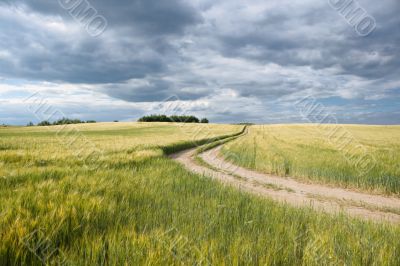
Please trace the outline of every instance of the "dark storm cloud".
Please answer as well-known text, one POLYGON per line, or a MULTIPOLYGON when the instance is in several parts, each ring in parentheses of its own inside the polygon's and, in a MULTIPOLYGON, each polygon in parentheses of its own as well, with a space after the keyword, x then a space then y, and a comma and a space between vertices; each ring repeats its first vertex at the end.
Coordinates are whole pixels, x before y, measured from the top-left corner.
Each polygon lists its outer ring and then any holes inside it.
MULTIPOLYGON (((186 26, 201 22, 201 17, 195 8, 186 2, 181 0, 120 0, 116 1, 100 0, 95 1, 88 1, 100 14, 106 18, 111 27, 118 27, 123 26, 146 34, 153 35, 179 34, 183 32, 186 26)), ((50 15, 61 16, 66 19, 73 19, 62 7, 60 3, 66 6, 74 4, 82 3, 82 0, 38 0, 34 1, 20 0, 16 0, 16 2, 24 5, 33 11, 50 15)))
MULTIPOLYGON (((133 54, 129 61, 124 58, 116 58, 119 53, 114 53, 102 44, 89 39, 83 40, 79 42, 75 42, 75 47, 68 46, 68 43, 61 40, 52 39, 51 36, 38 38, 35 34, 25 34, 22 36, 15 36, 10 40, 8 36, 12 32, 3 32, 0 33, 0 39, 3 43, 7 43, 8 50, 13 56, 5 60, 0 61, 0 68, 1 75, 27 79, 53 81, 59 81, 71 83, 98 83, 121 82, 131 78, 142 78, 151 73, 156 73, 161 71, 166 67, 160 56, 153 51, 141 56, 136 54, 134 44, 127 46, 119 45, 114 49, 127 49, 126 54, 133 54), (22 47, 27 47, 27 49, 22 49, 22 47)), ((137 47, 136 49, 144 49, 141 47, 137 47)))
POLYGON ((57 1, 25 1, 19 0, 15 2, 19 9, 14 12, 0 18, 2 29, 0 33, 0 48, 8 51, 12 56, 1 61, 0 75, 19 78, 74 83, 101 83, 122 82, 130 79, 141 78, 164 71, 174 56, 175 51, 171 47, 168 38, 182 34, 186 27, 200 22, 201 18, 194 8, 180 0, 168 1, 118 1, 118 5, 111 1, 97 1, 92 4, 108 21, 107 32, 98 38, 93 38, 86 36, 83 30, 77 33, 66 30, 66 35, 56 31, 47 30, 39 23, 35 25, 27 24, 30 18, 17 16, 22 12, 26 12, 27 16, 35 14, 51 16, 62 18, 61 22, 69 20, 69 25, 77 26, 67 11, 62 9, 57 1))
POLYGON ((396 1, 386 1, 382 2, 362 1, 363 6, 372 13, 378 23, 377 30, 367 37, 362 37, 356 34, 349 24, 338 28, 338 24, 347 24, 326 2, 325 7, 315 8, 311 5, 308 9, 296 10, 297 5, 289 6, 284 12, 280 9, 264 12, 263 16, 250 27, 243 26, 246 30, 240 31, 240 29, 234 34, 230 31, 220 32, 218 38, 221 44, 220 52, 227 56, 248 58, 262 63, 271 62, 286 66, 309 66, 316 70, 334 67, 338 68, 337 74, 354 75, 365 78, 381 78, 395 74, 399 74, 400 36, 398 29, 400 22, 400 16, 397 15, 400 10, 400 4, 396 1))

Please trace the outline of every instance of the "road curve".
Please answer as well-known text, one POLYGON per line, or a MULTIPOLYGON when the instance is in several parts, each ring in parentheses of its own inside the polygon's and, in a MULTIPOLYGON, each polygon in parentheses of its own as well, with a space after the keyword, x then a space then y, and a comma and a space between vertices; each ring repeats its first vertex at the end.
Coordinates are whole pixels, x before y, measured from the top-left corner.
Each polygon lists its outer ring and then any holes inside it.
POLYGON ((186 150, 169 156, 171 158, 180 163, 189 170, 195 173, 207 176, 244 191, 265 197, 297 207, 311 207, 316 210, 322 211, 333 214, 344 213, 354 217, 380 222, 387 222, 400 224, 400 198, 388 197, 357 192, 345 189, 326 186, 318 184, 307 184, 299 182, 292 178, 284 178, 257 172, 239 167, 224 160, 220 155, 221 146, 219 146, 197 155, 206 163, 201 165, 195 160, 196 152, 197 148, 186 150))

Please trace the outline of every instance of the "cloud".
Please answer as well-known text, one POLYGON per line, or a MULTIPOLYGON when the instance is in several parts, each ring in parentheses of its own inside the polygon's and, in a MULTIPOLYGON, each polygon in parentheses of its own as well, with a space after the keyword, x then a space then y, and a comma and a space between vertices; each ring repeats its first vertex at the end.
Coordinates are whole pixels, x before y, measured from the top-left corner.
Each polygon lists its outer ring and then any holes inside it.
POLYGON ((117 5, 108 1, 96 1, 95 6, 109 21, 109 26, 104 34, 98 38, 93 38, 84 31, 84 26, 76 23, 68 13, 59 6, 57 1, 40 1, 36 3, 19 1, 21 9, 15 10, 3 5, 0 9, 2 30, 0 34, 0 51, 3 59, 0 64, 0 75, 18 78, 76 83, 100 83, 121 82, 134 78, 143 78, 149 75, 165 71, 168 63, 168 57, 174 57, 174 52, 170 46, 168 37, 181 34, 186 27, 201 21, 200 16, 193 8, 181 1, 171 1, 161 4, 156 1, 147 1, 126 1, 117 5))
MULTIPOLYGON (((84 26, 77 21, 55 1, 40 0, 36 1, 16 0, 13 6, 0 3, 0 90, 9 92, 1 97, 11 100, 16 96, 9 91, 22 89, 33 90, 32 84, 51 84, 51 91, 65 96, 63 100, 66 104, 71 99, 93 93, 97 99, 108 98, 107 103, 133 104, 142 112, 171 97, 175 97, 193 107, 192 111, 219 121, 249 120, 262 122, 271 121, 299 121, 296 111, 286 107, 297 98, 309 94, 319 99, 338 99, 329 103, 330 107, 349 110, 356 106, 364 109, 355 116, 348 112, 342 121, 367 121, 373 117, 377 121, 399 121, 390 113, 400 109, 396 102, 390 102, 392 109, 382 113, 363 102, 375 101, 379 107, 388 99, 398 99, 400 83, 400 33, 397 29, 400 22, 398 0, 386 0, 379 2, 368 0, 358 2, 377 22, 377 28, 370 36, 362 37, 325 1, 308 0, 300 1, 283 0, 279 2, 262 0, 244 1, 240 0, 224 1, 196 0, 148 0, 120 1, 116 4, 110 0, 89 1, 108 22, 108 27, 101 36, 94 38, 87 33, 84 26), (349 101, 349 105, 337 105, 340 99, 349 101), (18 79, 18 87, 13 84, 18 79)), ((116 116, 122 113, 117 109, 113 109, 116 116)))
POLYGON ((71 0, 73 1, 60 0, 56 1, 38 0, 34 2, 25 0, 16 0, 16 3, 26 7, 28 10, 49 16, 60 16, 65 20, 73 20, 68 11, 75 14, 79 12, 78 9, 87 7, 87 3, 94 7, 100 15, 104 16, 108 20, 110 28, 123 28, 134 31, 140 32, 146 35, 154 35, 152 36, 175 34, 181 34, 187 26, 198 23, 202 20, 201 15, 188 1, 178 0, 161 1, 157 0, 120 0, 117 5, 115 2, 105 0, 91 1, 71 0), (65 10, 60 3, 64 3, 64 6, 72 6, 72 8, 65 10))

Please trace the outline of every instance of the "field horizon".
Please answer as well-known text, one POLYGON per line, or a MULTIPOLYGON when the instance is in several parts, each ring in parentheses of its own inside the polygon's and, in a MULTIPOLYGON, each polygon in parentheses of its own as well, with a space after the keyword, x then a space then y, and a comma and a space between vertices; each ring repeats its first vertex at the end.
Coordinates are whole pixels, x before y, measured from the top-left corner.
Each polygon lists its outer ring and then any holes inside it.
MULTIPOLYGON (((360 124, 354 123, 339 123, 335 124, 329 123, 306 123, 308 122, 302 123, 297 122, 289 123, 261 123, 239 122, 235 123, 219 122, 212 122, 212 121, 208 124, 223 125, 245 125, 245 124, 262 126, 263 125, 277 125, 275 126, 284 125, 326 125, 349 126, 361 126, 384 127, 400 127, 400 124, 374 124, 358 123, 360 124)), ((108 124, 139 123, 149 123, 176 124, 180 124, 177 122, 149 122, 127 121, 117 121, 119 122, 111 121, 98 121, 94 124, 108 124)), ((11 127, 17 127, 21 128, 28 127, 44 127, 35 125, 31 126, 27 126, 26 124, 0 124, 0 128, 11 127)), ((57 125, 49 125, 52 127, 57 125)), ((79 125, 77 124, 69 124, 72 125, 79 125)))

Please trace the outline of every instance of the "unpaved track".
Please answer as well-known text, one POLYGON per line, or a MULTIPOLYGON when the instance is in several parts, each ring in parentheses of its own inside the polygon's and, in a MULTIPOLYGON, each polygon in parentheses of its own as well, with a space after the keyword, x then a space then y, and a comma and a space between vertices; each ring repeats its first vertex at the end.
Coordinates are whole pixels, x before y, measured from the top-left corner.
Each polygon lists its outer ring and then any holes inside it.
POLYGON ((210 167, 200 165, 195 161, 196 149, 192 149, 184 151, 169 156, 184 165, 188 169, 193 172, 207 176, 244 191, 263 196, 298 207, 311 207, 317 210, 335 214, 342 212, 352 216, 375 221, 383 222, 400 223, 400 199, 398 198, 367 194, 339 188, 335 188, 316 184, 308 184, 302 183, 291 178, 286 178, 265 174, 242 168, 225 161, 219 154, 221 146, 207 151, 199 155, 210 167))

